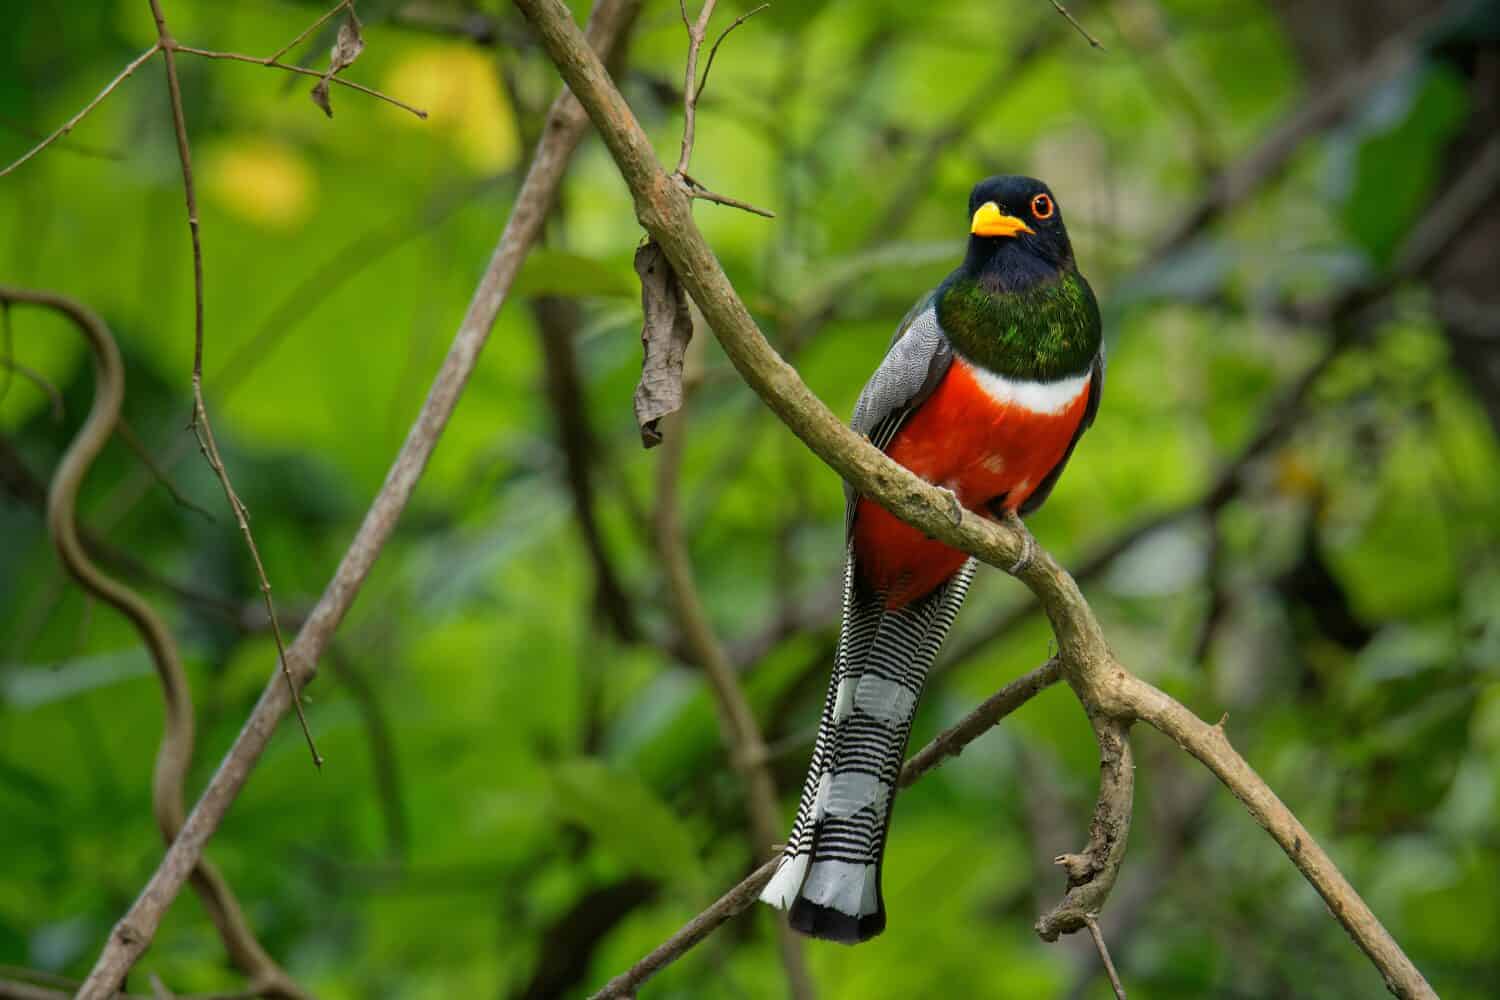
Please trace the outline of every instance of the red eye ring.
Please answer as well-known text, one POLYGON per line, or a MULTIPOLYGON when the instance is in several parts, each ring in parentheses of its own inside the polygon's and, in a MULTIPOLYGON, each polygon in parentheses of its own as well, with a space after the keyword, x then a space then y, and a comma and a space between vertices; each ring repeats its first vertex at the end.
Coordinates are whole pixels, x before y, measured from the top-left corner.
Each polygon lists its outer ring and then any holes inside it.
POLYGON ((1051 218, 1055 212, 1055 206, 1053 201, 1047 194, 1039 193, 1031 200, 1031 210, 1034 217, 1039 220, 1045 220, 1051 218))

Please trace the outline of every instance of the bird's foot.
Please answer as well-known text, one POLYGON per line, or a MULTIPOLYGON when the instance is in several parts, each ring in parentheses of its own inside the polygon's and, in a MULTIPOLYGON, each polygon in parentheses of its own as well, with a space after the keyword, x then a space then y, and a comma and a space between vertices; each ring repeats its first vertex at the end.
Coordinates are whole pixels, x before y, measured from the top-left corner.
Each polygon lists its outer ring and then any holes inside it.
POLYGON ((1036 543, 1029 530, 1015 510, 1009 509, 1004 512, 1004 520, 1007 525, 1020 536, 1022 543, 1021 555, 1009 571, 1011 575, 1017 576, 1025 570, 1032 562, 1036 552, 1036 543))
POLYGON ((950 505, 949 512, 949 517, 956 526, 962 523, 963 507, 955 491, 946 487, 939 486, 935 488, 945 495, 950 505))

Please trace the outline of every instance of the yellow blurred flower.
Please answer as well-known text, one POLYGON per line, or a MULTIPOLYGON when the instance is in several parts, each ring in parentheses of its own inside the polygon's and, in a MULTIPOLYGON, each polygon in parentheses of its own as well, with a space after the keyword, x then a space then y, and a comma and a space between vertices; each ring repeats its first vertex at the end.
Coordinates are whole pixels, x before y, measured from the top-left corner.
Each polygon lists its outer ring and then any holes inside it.
POLYGON ((317 177, 298 150, 280 142, 259 137, 232 141, 212 151, 206 159, 206 180, 211 193, 235 214, 262 227, 285 230, 300 227, 313 209, 317 193, 317 177))
POLYGON ((468 46, 455 43, 435 43, 421 46, 397 61, 384 80, 383 89, 430 113, 425 123, 393 108, 394 119, 409 126, 441 129, 458 148, 468 164, 483 172, 499 171, 515 165, 520 154, 520 142, 511 102, 492 58, 468 46))

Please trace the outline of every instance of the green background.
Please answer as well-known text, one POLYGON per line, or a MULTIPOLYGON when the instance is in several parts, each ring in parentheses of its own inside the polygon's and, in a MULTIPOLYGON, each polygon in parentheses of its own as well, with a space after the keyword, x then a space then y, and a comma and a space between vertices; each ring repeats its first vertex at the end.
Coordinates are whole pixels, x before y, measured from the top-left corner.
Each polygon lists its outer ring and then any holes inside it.
MULTIPOLYGON (((210 847, 267 947, 299 981, 326 998, 577 995, 620 971, 750 870, 742 786, 727 762, 702 674, 677 658, 649 522, 658 455, 641 450, 630 404, 640 360, 634 212, 608 155, 591 136, 426 475, 308 694, 309 720, 328 765, 316 773, 294 725, 284 724, 210 847), (622 638, 601 614, 546 384, 536 296, 577 300, 567 334, 584 389, 598 521, 642 639, 622 638)), ((1455 143, 1475 114, 1463 66, 1433 51, 1359 99, 1350 117, 1302 145, 1284 172, 1174 255, 1151 249, 1215 176, 1319 93, 1276 9, 1251 1, 1138 0, 1075 8, 1107 48, 1096 52, 1043 2, 780 2, 739 29, 720 51, 700 114, 692 173, 711 187, 778 212, 774 222, 701 203, 696 218, 761 325, 833 410, 846 415, 899 318, 962 254, 968 187, 991 172, 1031 173, 1050 182, 1105 311, 1111 367, 1101 415, 1032 530, 1070 565, 1146 517, 1198 499, 1329 341, 1327 325, 1286 322, 1283 309, 1380 275, 1444 189, 1455 143), (785 337, 826 301, 804 344, 785 337)), ((1311 392, 1306 410, 1216 515, 1175 518, 1083 582, 1120 659, 1210 720, 1227 712, 1232 741, 1309 827, 1444 997, 1487 997, 1500 979, 1500 538, 1498 438, 1419 281, 1403 282, 1311 392)), ((307 99, 308 81, 253 66, 180 57, 202 216, 207 308, 206 399, 285 616, 307 609, 329 577, 413 418, 505 220, 557 77, 512 8, 361 3, 367 49, 346 75, 433 111, 428 122, 339 87, 328 120, 307 99), (433 26, 449 15, 495 26, 497 41, 474 41, 433 26)), ((80 515, 112 543, 216 605, 145 588, 184 646, 199 723, 189 802, 232 741, 275 662, 247 554, 210 472, 187 445, 194 294, 181 188, 161 66, 151 61, 66 139, 0 182, 0 282, 75 295, 106 318, 126 355, 129 424, 214 521, 174 504, 117 439, 88 476, 80 515)), ((66 583, 35 507, 0 493, 0 962, 79 978, 162 854, 148 799, 162 704, 143 646, 125 622, 66 583)), ((1087 941, 1042 944, 1030 924, 1063 888, 1050 857, 1083 846, 1098 754, 1078 703, 1057 687, 902 796, 885 868, 889 932, 857 950, 810 942, 808 959, 822 996, 1107 997, 1087 941)), ((1374 997, 1382 982, 1271 840, 1171 741, 1137 726, 1139 791, 1128 861, 1104 920, 1126 986, 1141 997, 1374 997)), ((822 696, 834 623, 825 606, 841 560, 841 485, 750 395, 706 334, 681 483, 693 560, 711 619, 731 647, 787 616, 800 624, 743 666, 790 820, 822 696)), ((12 9, 0 34, 0 160, 8 162, 77 110, 156 35, 145 0, 82 0, 12 9)), ((0 371, 0 435, 44 481, 89 407, 93 379, 84 344, 60 318, 15 307, 2 350, 59 390, 61 416, 35 384, 0 371)), ((784 996, 770 909, 757 906, 647 986, 646 997, 784 996)), ((665 161, 676 162, 685 35, 675 3, 654 0, 639 18, 623 82, 665 161)), ((1049 653, 1046 623, 1034 614, 946 670, 922 702, 913 747, 1049 653)), ((188 45, 266 55, 322 12, 297 3, 163 0, 175 34, 188 45)), ((229 990, 239 983, 193 893, 184 891, 130 983, 141 992, 154 971, 176 993, 229 990)), ((984 569, 949 645, 961 646, 1025 596, 1014 580, 984 569)), ((293 55, 322 66, 329 39, 317 36, 293 55)))

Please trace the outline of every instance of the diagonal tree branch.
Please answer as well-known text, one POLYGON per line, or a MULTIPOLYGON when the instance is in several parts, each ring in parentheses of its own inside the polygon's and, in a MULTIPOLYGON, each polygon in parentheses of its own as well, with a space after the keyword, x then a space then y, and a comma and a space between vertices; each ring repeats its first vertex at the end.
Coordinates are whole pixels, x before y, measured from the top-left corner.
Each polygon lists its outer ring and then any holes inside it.
MULTIPOLYGON (((556 100, 514 209, 427 398, 387 476, 334 575, 286 654, 294 683, 301 688, 313 678, 318 659, 350 607, 408 503, 460 397, 502 304, 554 201, 563 173, 587 126, 587 116, 566 92, 556 100)), ((115 927, 78 995, 81 1000, 108 1000, 150 942, 166 912, 266 748, 274 729, 290 708, 290 695, 278 675, 273 674, 249 718, 147 885, 115 927)), ((605 53, 617 43, 624 24, 629 23, 639 0, 598 0, 590 28, 595 41, 605 53)))
MULTIPOLYGON (((963 511, 956 521, 943 494, 885 456, 839 421, 765 340, 693 221, 690 200, 661 167, 650 141, 560 0, 516 0, 565 80, 586 107, 634 197, 638 219, 662 249, 744 379, 808 447, 861 492, 928 535, 1002 568, 1014 566, 1029 546, 1021 531, 963 511)), ((1141 719, 1162 730, 1210 768, 1278 842, 1398 996, 1434 997, 1431 987, 1310 834, 1229 744, 1221 729, 1207 724, 1162 692, 1129 672, 1111 653, 1095 616, 1070 576, 1042 549, 1017 574, 1039 598, 1056 634, 1064 675, 1092 718, 1141 719)))

